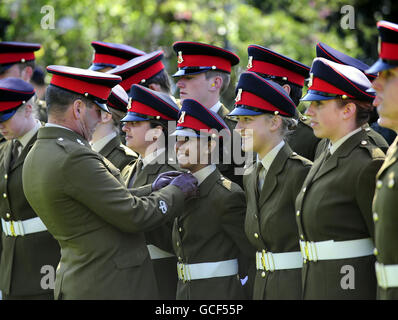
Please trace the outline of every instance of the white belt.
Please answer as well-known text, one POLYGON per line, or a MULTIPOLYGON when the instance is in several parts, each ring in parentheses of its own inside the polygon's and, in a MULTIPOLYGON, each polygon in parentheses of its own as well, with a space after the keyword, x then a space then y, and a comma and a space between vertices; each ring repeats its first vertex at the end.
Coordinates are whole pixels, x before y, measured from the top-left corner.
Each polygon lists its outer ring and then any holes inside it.
POLYGON ((338 241, 330 240, 318 242, 306 241, 300 241, 300 249, 305 261, 307 260, 315 262, 319 260, 327 260, 342 259, 353 258, 371 255, 373 254, 374 246, 371 238, 367 238, 363 239, 343 241, 338 241))
POLYGON ((220 277, 235 275, 238 273, 238 261, 236 258, 231 260, 222 261, 216 262, 212 262, 191 264, 187 264, 177 263, 177 267, 178 279, 186 281, 201 279, 220 277))
POLYGON ((398 287, 398 264, 392 265, 384 265, 380 263, 376 262, 375 265, 376 275, 378 284, 381 288, 385 289, 393 287, 398 287))
POLYGON ((264 270, 272 272, 276 270, 291 269, 302 268, 303 262, 303 258, 301 252, 297 252, 275 253, 267 252, 264 250, 261 252, 256 252, 256 262, 257 270, 264 270))
POLYGON ((47 228, 39 217, 28 219, 23 221, 19 220, 20 221, 6 221, 1 217, 2 229, 5 235, 10 236, 23 236, 27 234, 35 233, 45 231, 47 230, 47 228))
POLYGON ((165 258, 174 257, 175 255, 161 249, 160 248, 150 244, 151 245, 147 245, 148 250, 150 255, 150 257, 152 260, 156 259, 160 259, 165 258))

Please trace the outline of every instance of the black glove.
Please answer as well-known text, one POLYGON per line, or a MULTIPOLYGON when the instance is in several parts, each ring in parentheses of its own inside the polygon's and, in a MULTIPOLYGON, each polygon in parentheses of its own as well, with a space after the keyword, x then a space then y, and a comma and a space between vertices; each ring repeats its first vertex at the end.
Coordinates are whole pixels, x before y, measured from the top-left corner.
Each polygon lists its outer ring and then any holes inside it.
POLYGON ((152 191, 156 191, 170 184, 170 183, 173 179, 181 174, 182 174, 182 172, 176 171, 169 171, 167 172, 161 173, 155 180, 152 184, 152 191))
POLYGON ((172 180, 173 181, 169 184, 175 186, 182 190, 182 191, 185 195, 185 198, 196 197, 198 194, 198 182, 196 178, 190 173, 183 173, 178 176, 172 180))

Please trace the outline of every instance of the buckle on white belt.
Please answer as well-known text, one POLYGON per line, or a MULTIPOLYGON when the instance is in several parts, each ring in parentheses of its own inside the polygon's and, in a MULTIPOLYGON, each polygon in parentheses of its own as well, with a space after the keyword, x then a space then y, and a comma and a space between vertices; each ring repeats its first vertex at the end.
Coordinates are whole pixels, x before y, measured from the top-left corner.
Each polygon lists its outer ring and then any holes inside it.
POLYGON ((21 221, 22 220, 14 221, 6 221, 1 217, 2 229, 5 235, 14 237, 19 236, 25 236, 23 235, 44 231, 48 230, 39 217, 33 218, 21 221))
POLYGON ((184 282, 194 280, 211 278, 229 276, 236 275, 238 272, 238 259, 232 259, 230 260, 221 261, 215 262, 210 262, 190 264, 177 263, 177 268, 178 278, 184 282))
POLYGON ((375 268, 378 285, 382 288, 385 289, 393 287, 398 287, 398 266, 397 264, 393 265, 385 265, 381 263, 376 262, 375 264, 375 268))
POLYGON ((260 252, 256 252, 256 264, 257 270, 263 270, 273 272, 276 270, 282 270, 302 268, 303 260, 302 255, 300 251, 287 252, 277 253, 267 252, 264 249, 260 252))

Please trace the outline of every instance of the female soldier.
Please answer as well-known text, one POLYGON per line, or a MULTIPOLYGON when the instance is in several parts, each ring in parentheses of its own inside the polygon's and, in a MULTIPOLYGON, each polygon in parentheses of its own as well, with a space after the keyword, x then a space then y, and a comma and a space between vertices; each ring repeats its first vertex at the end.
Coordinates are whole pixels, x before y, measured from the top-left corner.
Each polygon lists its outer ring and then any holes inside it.
POLYGON ((241 74, 237 88, 238 94, 236 101, 236 108, 229 114, 238 119, 236 129, 242 136, 244 152, 253 151, 257 153, 257 162, 250 174, 245 175, 243 179, 247 202, 245 226, 246 235, 253 246, 257 249, 256 257, 256 264, 257 270, 254 285, 253 299, 301 299, 301 276, 302 258, 298 241, 298 234, 294 206, 296 197, 311 166, 311 162, 293 152, 284 139, 289 130, 296 122, 293 118, 296 114, 295 104, 281 86, 272 81, 263 78, 251 72, 241 74))
POLYGON ((375 185, 375 176, 384 159, 384 153, 375 145, 361 126, 367 122, 372 109, 373 95, 367 92, 371 84, 364 74, 354 67, 340 64, 321 58, 316 58, 313 62, 310 74, 311 78, 308 93, 302 100, 312 101, 307 111, 311 119, 311 124, 317 137, 329 139, 331 144, 315 161, 296 200, 296 216, 299 229, 301 250, 304 257, 303 274, 303 295, 305 299, 374 299, 376 295, 376 281, 374 270, 373 241, 373 226, 371 208, 375 185))
POLYGON ((93 150, 98 152, 110 161, 120 170, 121 170, 128 164, 135 161, 138 157, 136 153, 121 143, 121 138, 119 133, 120 125, 120 120, 125 114, 127 110, 128 99, 128 95, 120 85, 116 85, 112 90, 108 98, 107 103, 108 109, 110 113, 101 110, 101 121, 97 126, 92 138, 91 142, 93 150))
MULTIPOLYGON (((135 188, 153 183, 157 176, 163 172, 180 170, 178 166, 169 162, 167 143, 168 131, 168 124, 171 120, 174 124, 178 117, 179 109, 170 96, 164 93, 157 92, 143 86, 134 84, 131 88, 131 104, 126 115, 121 121, 125 123, 122 129, 126 134, 126 142, 128 147, 140 154, 137 161, 125 167, 122 172, 122 176, 129 188, 135 188)), ((176 266, 177 260, 173 253, 171 237, 172 221, 153 230, 145 233, 148 248, 154 267, 159 293, 159 299, 175 299, 177 280, 176 266)))

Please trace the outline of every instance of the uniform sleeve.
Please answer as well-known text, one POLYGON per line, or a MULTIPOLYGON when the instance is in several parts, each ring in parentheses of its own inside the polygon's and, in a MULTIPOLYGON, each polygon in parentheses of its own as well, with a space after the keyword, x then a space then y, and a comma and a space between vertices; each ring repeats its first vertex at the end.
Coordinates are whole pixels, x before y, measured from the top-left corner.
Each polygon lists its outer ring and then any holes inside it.
POLYGON ((357 180, 356 193, 356 200, 359 207, 369 232, 372 238, 374 238, 374 225, 372 217, 372 205, 375 189, 376 175, 382 164, 384 160, 378 159, 374 160, 362 170, 358 176, 357 180))
POLYGON ((128 189, 115 177, 111 173, 101 160, 94 153, 77 151, 80 152, 72 152, 65 161, 63 165, 63 176, 65 183, 65 192, 71 197, 82 204, 94 213, 110 224, 125 232, 141 232, 163 223, 169 219, 172 219, 177 213, 182 212, 184 197, 183 193, 176 186, 168 186, 145 197, 139 197, 132 195, 128 189))

